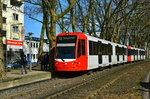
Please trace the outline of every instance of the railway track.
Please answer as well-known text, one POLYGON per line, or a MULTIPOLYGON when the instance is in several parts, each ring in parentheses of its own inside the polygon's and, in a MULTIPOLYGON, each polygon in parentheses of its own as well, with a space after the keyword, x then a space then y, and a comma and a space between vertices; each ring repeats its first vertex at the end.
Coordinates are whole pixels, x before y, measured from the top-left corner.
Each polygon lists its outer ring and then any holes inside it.
POLYGON ((137 66, 138 66, 138 64, 133 64, 135 65, 136 66, 132 66, 130 65, 134 65, 132 64, 128 65, 126 65, 119 67, 114 68, 110 70, 105 71, 105 74, 104 72, 102 73, 97 73, 90 79, 86 80, 82 83, 75 85, 67 89, 61 90, 56 93, 46 97, 45 99, 82 99, 86 98, 84 99, 88 99, 94 94, 92 93, 96 91, 97 90, 102 90, 108 87, 112 84, 119 80, 122 76, 127 74, 130 70, 131 69, 137 66))
POLYGON ((102 71, 98 72, 95 72, 90 75, 82 75, 77 77, 67 78, 60 78, 56 79, 48 80, 43 81, 25 85, 16 87, 11 89, 3 90, 0 91, 0 96, 4 98, 2 99, 11 99, 9 98, 18 99, 38 99, 42 98, 49 99, 81 99, 90 97, 91 96, 90 92, 91 93, 99 89, 103 90, 104 89, 112 84, 124 75, 131 69, 143 63, 135 63, 133 64, 128 64, 115 67, 111 69, 106 69, 102 71))

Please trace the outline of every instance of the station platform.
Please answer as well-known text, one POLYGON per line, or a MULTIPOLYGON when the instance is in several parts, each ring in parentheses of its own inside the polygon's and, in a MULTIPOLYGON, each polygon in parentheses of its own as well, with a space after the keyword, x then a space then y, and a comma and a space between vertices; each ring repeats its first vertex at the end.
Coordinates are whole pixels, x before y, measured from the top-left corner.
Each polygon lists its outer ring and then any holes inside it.
POLYGON ((31 83, 38 81, 49 79, 51 79, 51 72, 47 71, 34 70, 30 71, 29 72, 29 69, 27 74, 21 74, 21 70, 13 70, 9 72, 6 72, 6 74, 7 78, 1 81, 0 82, 0 90, 14 87, 26 84, 31 83))

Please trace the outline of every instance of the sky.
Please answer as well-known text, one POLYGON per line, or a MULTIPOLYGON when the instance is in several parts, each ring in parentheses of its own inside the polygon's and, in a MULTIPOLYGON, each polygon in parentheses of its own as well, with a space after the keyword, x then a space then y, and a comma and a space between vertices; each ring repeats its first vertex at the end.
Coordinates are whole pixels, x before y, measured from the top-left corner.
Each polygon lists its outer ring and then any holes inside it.
MULTIPOLYGON (((40 37, 42 24, 41 23, 34 20, 28 17, 28 15, 24 14, 24 32, 27 37, 27 33, 31 32, 35 34, 32 35, 32 37, 40 37)), ((25 8, 27 6, 34 6, 30 4, 25 2, 24 6, 25 4, 25 8)), ((40 16, 36 16, 37 19, 42 20, 42 15, 38 15, 40 16)), ((27 8, 23 9, 26 10, 26 9, 27 8)), ((25 12, 26 12, 26 11, 25 10, 25 12)))
MULTIPOLYGON (((27 37, 29 35, 27 33, 31 32, 35 34, 32 35, 32 37, 36 37, 40 38, 41 31, 42 25, 41 23, 34 20, 30 18, 26 15, 24 17, 24 24, 25 28, 24 32, 27 37)), ((56 29, 56 35, 60 33, 59 29, 56 29)), ((41 15, 40 17, 39 15, 38 19, 42 19, 41 15)), ((48 38, 46 36, 45 34, 45 38, 48 38)), ((56 28, 57 28, 57 27, 56 26, 56 28)))
MULTIPOLYGON (((28 15, 25 14, 24 19, 24 28, 25 26, 24 30, 25 28, 24 32, 27 37, 27 33, 31 32, 35 34, 32 35, 32 37, 40 37, 42 24, 41 23, 29 18, 28 15)), ((38 15, 40 16, 36 16, 37 19, 42 20, 43 16, 42 18, 42 15, 38 15)), ((32 6, 34 5, 25 2, 25 6, 32 6)), ((60 33, 59 29, 56 29, 56 35, 60 33)), ((45 37, 46 39, 46 36, 45 37)))
POLYGON ((36 37, 40 37, 41 30, 42 24, 39 22, 35 21, 31 19, 26 15, 25 15, 24 19, 25 31, 25 35, 28 35, 26 34, 30 32, 35 33, 31 36, 36 37))

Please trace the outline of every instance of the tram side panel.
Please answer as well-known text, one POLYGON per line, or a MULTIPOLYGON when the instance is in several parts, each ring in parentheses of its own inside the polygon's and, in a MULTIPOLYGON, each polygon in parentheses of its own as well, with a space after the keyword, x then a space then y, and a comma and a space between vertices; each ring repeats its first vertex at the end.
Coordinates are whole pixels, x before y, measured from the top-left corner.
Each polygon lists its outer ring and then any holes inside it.
POLYGON ((117 60, 116 49, 116 44, 113 44, 112 49, 113 54, 112 57, 112 65, 113 65, 117 64, 117 60))
POLYGON ((116 57, 117 63, 118 64, 127 62, 127 50, 126 46, 118 44, 115 44, 115 49, 116 55, 117 59, 116 57))
POLYGON ((115 59, 115 55, 113 53, 113 48, 114 48, 112 43, 108 41, 102 40, 94 37, 88 36, 87 35, 89 44, 88 49, 89 50, 88 57, 88 70, 97 68, 101 67, 105 67, 116 63, 115 59))
POLYGON ((133 52, 133 48, 129 46, 127 46, 128 51, 127 62, 133 62, 134 61, 133 52))
POLYGON ((88 54, 88 66, 87 70, 89 70, 98 68, 98 53, 97 52, 98 48, 97 43, 98 39, 94 39, 94 37, 88 36, 87 35, 88 40, 87 41, 88 45, 87 43, 88 47, 87 46, 88 54))

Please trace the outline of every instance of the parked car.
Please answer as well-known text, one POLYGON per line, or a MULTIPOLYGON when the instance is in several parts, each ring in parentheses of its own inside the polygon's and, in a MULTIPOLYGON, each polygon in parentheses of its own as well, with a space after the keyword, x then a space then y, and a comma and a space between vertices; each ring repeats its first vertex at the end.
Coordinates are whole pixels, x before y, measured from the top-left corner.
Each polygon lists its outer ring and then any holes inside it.
POLYGON ((21 62, 22 61, 18 60, 13 63, 7 65, 6 68, 7 69, 11 69, 20 68, 21 66, 21 62))

